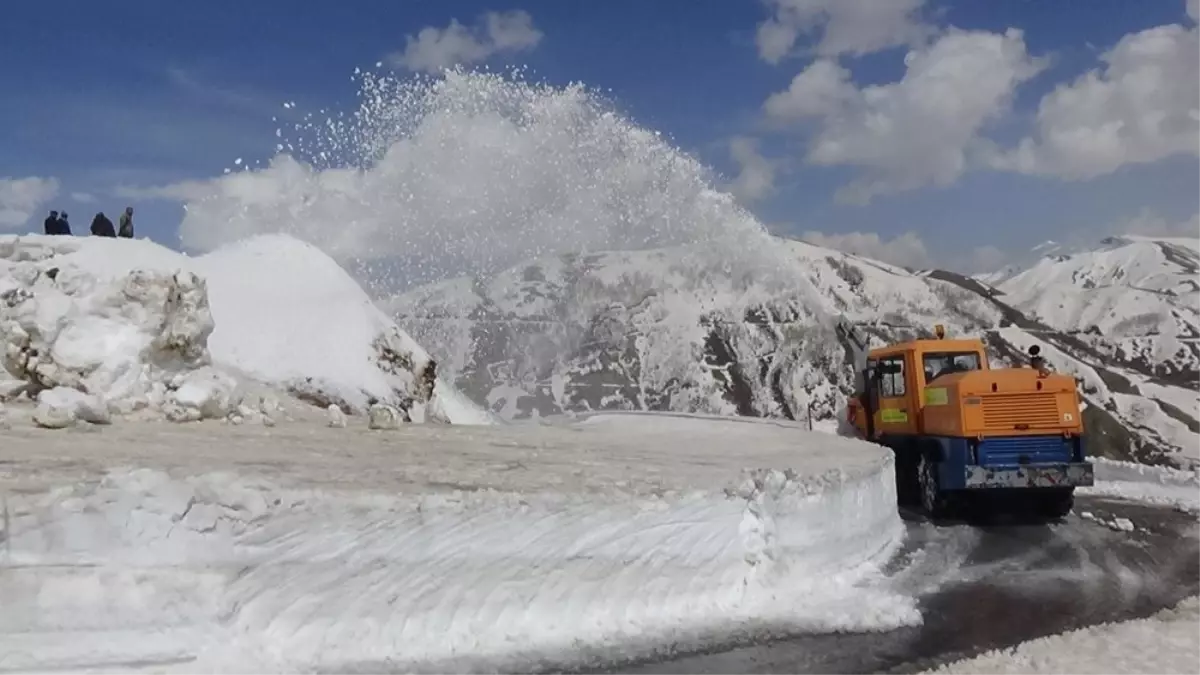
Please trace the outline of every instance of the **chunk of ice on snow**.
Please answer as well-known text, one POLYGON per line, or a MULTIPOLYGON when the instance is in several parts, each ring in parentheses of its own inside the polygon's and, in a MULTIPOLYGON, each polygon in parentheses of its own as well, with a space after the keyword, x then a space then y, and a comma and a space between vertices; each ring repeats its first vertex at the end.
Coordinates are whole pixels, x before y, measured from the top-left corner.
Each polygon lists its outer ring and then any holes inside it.
POLYGON ((110 424, 112 420, 110 412, 107 405, 100 397, 67 387, 56 387, 38 393, 38 402, 50 409, 65 412, 69 411, 69 417, 95 424, 110 424))

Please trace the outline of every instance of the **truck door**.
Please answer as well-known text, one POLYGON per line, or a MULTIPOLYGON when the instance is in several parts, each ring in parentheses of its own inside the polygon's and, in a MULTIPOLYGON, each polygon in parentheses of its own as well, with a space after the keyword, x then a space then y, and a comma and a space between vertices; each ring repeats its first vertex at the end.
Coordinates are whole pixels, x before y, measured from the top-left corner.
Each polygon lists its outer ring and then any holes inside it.
POLYGON ((905 435, 915 433, 915 424, 918 412, 910 403, 909 389, 907 377, 908 371, 904 354, 879 359, 877 368, 879 401, 875 427, 879 433, 886 435, 905 435))

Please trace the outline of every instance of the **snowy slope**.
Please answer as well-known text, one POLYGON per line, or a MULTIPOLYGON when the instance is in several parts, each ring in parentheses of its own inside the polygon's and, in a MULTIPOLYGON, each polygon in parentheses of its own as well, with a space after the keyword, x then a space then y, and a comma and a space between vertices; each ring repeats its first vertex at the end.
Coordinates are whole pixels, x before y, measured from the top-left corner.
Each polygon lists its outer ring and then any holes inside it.
POLYGON ((1031 343, 1044 345, 1055 367, 1080 376, 1089 406, 1084 420, 1093 431, 1093 451, 1115 458, 1191 467, 1200 451, 1200 415, 1195 404, 1180 408, 1179 402, 1196 401, 1196 391, 1151 370, 1117 360, 1090 344, 1024 314, 993 289, 973 279, 942 271, 915 272, 800 242, 779 238, 775 243, 794 263, 794 274, 816 288, 817 298, 772 292, 693 257, 683 248, 556 257, 530 261, 491 277, 454 279, 413 290, 380 303, 423 344, 435 346, 435 356, 464 392, 507 419, 593 409, 672 410, 796 419, 832 431, 852 384, 847 352, 834 334, 829 317, 843 315, 859 323, 878 344, 929 334, 935 322, 945 324, 951 335, 982 335, 998 364, 1018 362, 1031 343))
POLYGON ((1018 259, 996 270, 972 275, 972 278, 985 284, 995 286, 1025 271, 1028 266, 1028 261, 1031 256, 1034 260, 1044 257, 1054 257, 1068 255, 1074 251, 1069 246, 1049 239, 1031 248, 1025 257, 1027 263, 1023 263, 1018 259))
POLYGON ((999 283, 997 287, 1007 303, 1055 329, 1075 335, 1114 361, 1135 369, 1146 370, 1184 386, 1195 387, 1200 376, 1200 252, 1200 239, 1125 236, 1105 239, 1097 250, 1043 257, 1034 266, 999 283))
POLYGON ((484 280, 454 279, 391 299, 386 305, 424 344, 438 344, 440 360, 469 394, 509 417, 611 407, 794 417, 811 402, 823 410, 831 409, 850 376, 837 367, 845 358, 825 317, 839 314, 899 325, 944 321, 963 332, 994 324, 1000 315, 969 292, 919 278, 899 268, 852 257, 800 242, 782 242, 797 262, 796 270, 824 295, 819 307, 800 297, 772 295, 750 279, 737 278, 706 266, 683 248, 573 256, 533 261, 484 280))
POLYGON ((452 393, 437 396, 435 366, 427 353, 372 304, 352 278, 316 248, 282 235, 255 237, 193 259, 144 240, 31 236, 0 238, 0 335, 8 350, 1 378, 8 396, 61 386, 84 391, 117 413, 160 409, 175 399, 220 389, 219 401, 199 401, 213 409, 203 416, 219 417, 236 404, 235 390, 240 380, 262 381, 323 405, 335 403, 349 410, 363 410, 372 401, 390 402, 419 420, 433 401, 432 415, 462 422, 484 421, 484 416, 452 393))

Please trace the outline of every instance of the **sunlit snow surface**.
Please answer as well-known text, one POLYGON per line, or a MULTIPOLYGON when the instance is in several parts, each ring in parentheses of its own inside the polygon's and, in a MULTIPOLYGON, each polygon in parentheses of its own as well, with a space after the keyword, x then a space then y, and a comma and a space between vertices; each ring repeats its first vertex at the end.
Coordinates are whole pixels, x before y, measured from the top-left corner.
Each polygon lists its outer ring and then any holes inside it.
POLYGON ((268 429, 222 425, 118 425, 95 434, 16 432, 6 450, 18 469, 1 476, 7 510, 0 582, 0 668, 20 670, 130 664, 189 671, 345 669, 512 669, 606 663, 772 633, 889 628, 920 620, 913 600, 888 590, 876 570, 899 543, 904 531, 895 510, 891 458, 878 447, 768 422, 614 417, 545 426, 475 428, 412 426, 392 435, 295 423, 268 429), (61 463, 64 454, 93 459, 86 464, 61 463))

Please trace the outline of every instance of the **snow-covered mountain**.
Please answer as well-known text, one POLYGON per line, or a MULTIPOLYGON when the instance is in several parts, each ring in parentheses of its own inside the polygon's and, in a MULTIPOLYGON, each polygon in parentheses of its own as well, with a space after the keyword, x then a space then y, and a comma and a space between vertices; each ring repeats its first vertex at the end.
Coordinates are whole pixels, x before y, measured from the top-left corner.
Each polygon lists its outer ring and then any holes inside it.
POLYGON ((1058 330, 1075 335, 1119 363, 1163 377, 1185 387, 1195 387, 1200 376, 1200 278, 1200 239, 1125 237, 1106 238, 1098 250, 1042 257, 1035 265, 996 284, 1007 303, 1058 330))
MULTIPOLYGON (((776 243, 796 265, 796 273, 818 293, 769 293, 751 278, 730 276, 701 263, 684 248, 557 257, 530 261, 488 278, 459 278, 423 287, 387 300, 384 307, 439 359, 442 369, 466 393, 508 419, 591 409, 671 410, 812 420, 814 427, 833 429, 853 381, 847 351, 833 332, 832 318, 842 315, 858 323, 879 344, 929 334, 935 322, 945 324, 951 335, 983 335, 997 363, 1014 363, 1032 343, 1040 344, 1054 366, 1079 377, 1088 405, 1085 414, 1096 452, 1109 457, 1183 466, 1196 465, 1200 435, 1196 382, 1185 378, 1186 360, 1156 361, 1164 350, 1141 349, 1147 360, 1123 358, 1096 338, 1075 334, 1075 326, 1052 321, 1013 302, 1005 292, 973 279, 945 271, 916 272, 801 242, 779 239, 776 243)), ((1053 291, 1078 305, 1091 290, 1080 285, 1074 296, 1066 285, 1053 291)), ((1020 273, 1009 280, 1015 298, 1027 277, 1020 273)), ((1143 323, 1112 318, 1112 324, 1131 330, 1143 323)), ((1151 289, 1185 292, 1161 279, 1151 289)), ((1195 260, 1173 249, 1169 260, 1195 260)), ((1153 276, 1149 269, 1137 268, 1142 282, 1153 276)))

